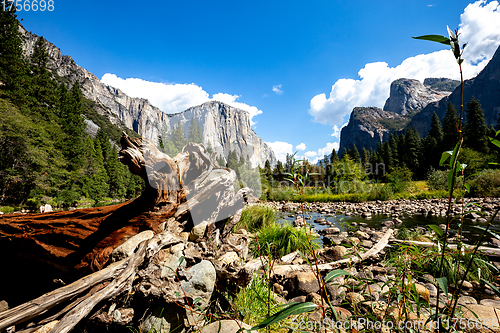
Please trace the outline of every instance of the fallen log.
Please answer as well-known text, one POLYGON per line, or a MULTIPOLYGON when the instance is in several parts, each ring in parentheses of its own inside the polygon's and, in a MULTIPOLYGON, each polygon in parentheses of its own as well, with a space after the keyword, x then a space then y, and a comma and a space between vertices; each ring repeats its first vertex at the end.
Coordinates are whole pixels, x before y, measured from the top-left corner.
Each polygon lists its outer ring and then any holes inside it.
POLYGON ((0 330, 31 319, 57 306, 63 306, 79 295, 81 299, 70 308, 48 318, 64 316, 52 332, 68 332, 98 304, 104 300, 126 292, 130 287, 140 265, 166 245, 165 235, 177 234, 181 231, 189 231, 201 222, 206 222, 208 226, 202 238, 207 243, 217 235, 222 241, 239 219, 239 213, 245 204, 244 196, 250 189, 241 189, 236 194, 233 186, 236 176, 235 171, 219 166, 213 155, 208 153, 202 145, 189 143, 174 159, 159 151, 153 143, 147 140, 131 138, 124 134, 121 141, 122 149, 119 154, 120 160, 134 173, 141 176, 147 184, 143 194, 134 200, 119 205, 78 210, 70 212, 57 212, 41 214, 5 215, 0 217, 0 249, 4 255, 0 264, 13 274, 1 274, 2 285, 10 287, 0 291, 0 299, 7 299, 11 305, 17 305, 37 294, 45 294, 35 300, 20 305, 0 314, 0 330), (152 230, 157 234, 151 240, 143 242, 134 255, 125 260, 110 265, 110 253, 133 236, 144 230, 152 230), (96 292, 81 296, 86 291, 104 281, 108 284, 96 292), (38 279, 47 283, 30 283, 34 266, 38 279), (46 292, 55 289, 56 285, 53 280, 69 284, 52 292, 46 292))
MULTIPOLYGON (((393 229, 389 229, 377 243, 371 249, 366 252, 362 253, 358 256, 354 256, 336 261, 324 264, 318 265, 318 270, 323 271, 332 270, 338 268, 340 265, 350 263, 354 264, 365 260, 377 254, 385 248, 388 244, 389 240, 393 233, 393 229)), ((300 265, 278 265, 274 267, 273 266, 272 275, 276 275, 285 277, 289 275, 294 272, 303 272, 311 270, 311 266, 305 264, 300 265)))
MULTIPOLYGON (((389 242, 393 243, 413 245, 420 247, 438 247, 438 244, 431 242, 426 242, 406 240, 393 239, 389 242)), ((495 257, 500 257, 500 248, 494 248, 482 246, 479 246, 478 250, 485 255, 495 257)), ((464 249, 468 251, 472 251, 476 246, 472 245, 463 244, 464 249)), ((446 244, 451 249, 457 249, 457 244, 446 244)))

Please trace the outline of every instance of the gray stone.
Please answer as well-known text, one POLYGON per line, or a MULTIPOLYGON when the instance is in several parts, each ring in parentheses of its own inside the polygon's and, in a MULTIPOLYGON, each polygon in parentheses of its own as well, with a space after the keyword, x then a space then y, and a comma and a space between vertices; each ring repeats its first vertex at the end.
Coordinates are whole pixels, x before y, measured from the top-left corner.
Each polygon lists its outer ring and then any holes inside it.
POLYGON ((482 305, 495 308, 500 309, 500 300, 486 299, 482 299, 479 304, 482 305))
POLYGON ((469 296, 460 296, 458 300, 458 304, 464 305, 473 304, 478 304, 477 301, 473 297, 469 296))
POLYGON ((130 238, 124 243, 113 250, 111 254, 111 261, 114 262, 124 259, 133 254, 138 245, 143 241, 151 238, 154 236, 154 232, 151 230, 146 230, 130 238))
MULTIPOLYGON (((182 251, 179 251, 174 253, 170 253, 170 251, 164 251, 162 250, 163 255, 164 255, 163 259, 159 264, 159 265, 162 269, 160 274, 161 278, 174 277, 176 271, 179 266, 180 259, 183 255, 182 251)), ((182 266, 186 266, 186 261, 182 261, 182 266)))
MULTIPOLYGON (((205 327, 201 330, 201 333, 235 333, 240 332, 241 328, 250 330, 251 326, 241 322, 234 320, 220 320, 222 321, 217 321, 210 324, 205 327)), ((257 331, 249 331, 243 330, 243 332, 248 332, 257 333, 257 331)))
POLYGON ((300 294, 305 294, 314 293, 319 291, 319 284, 317 279, 313 272, 299 272, 295 273, 294 278, 295 287, 295 291, 300 294))
POLYGON ((0 302, 0 312, 4 311, 9 309, 8 303, 4 300, 3 300, 1 301, 0 302))
POLYGON ((205 233, 208 223, 207 221, 204 221, 198 224, 193 227, 190 233, 189 238, 190 241, 194 241, 198 239, 203 237, 205 233))

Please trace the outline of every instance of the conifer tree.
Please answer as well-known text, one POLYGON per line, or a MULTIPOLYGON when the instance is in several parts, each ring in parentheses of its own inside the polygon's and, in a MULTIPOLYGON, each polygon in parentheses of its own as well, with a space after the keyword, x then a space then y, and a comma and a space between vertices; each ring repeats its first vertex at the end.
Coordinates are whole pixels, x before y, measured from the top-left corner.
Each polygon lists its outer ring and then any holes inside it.
POLYGON ((487 136, 488 130, 485 121, 484 116, 484 112, 481 108, 479 101, 472 97, 467 105, 466 110, 466 121, 464 125, 464 136, 466 146, 480 152, 488 153, 488 140, 487 136))
POLYGON ((203 144, 203 139, 201 127, 199 123, 193 117, 190 122, 189 129, 188 142, 203 144))
POLYGON ((83 134, 84 136, 85 123, 81 114, 83 110, 83 99, 79 84, 76 82, 69 93, 63 83, 58 90, 59 94, 60 121, 64 134, 64 139, 60 143, 62 146, 62 150, 68 162, 69 170, 75 170, 82 166, 82 156, 84 147, 83 134))
POLYGON ((331 154, 330 157, 330 162, 332 165, 340 161, 339 160, 337 153, 335 149, 333 149, 331 154))
POLYGON ((46 42, 44 38, 40 36, 35 44, 31 58, 31 64, 32 80, 31 87, 32 85, 31 99, 32 108, 35 108, 40 114, 46 118, 51 116, 51 111, 50 107, 56 104, 56 82, 52 79, 52 75, 47 68, 47 65, 49 60, 48 53, 46 49, 46 42))
POLYGON ((415 175, 420 166, 421 139, 418 133, 415 129, 408 128, 406 132, 405 143, 406 141, 406 148, 405 152, 406 158, 406 166, 410 169, 415 175))
POLYGON ((27 87, 29 79, 27 69, 27 64, 22 51, 22 42, 19 27, 19 23, 17 19, 15 3, 6 1, 1 6, 5 5, 6 11, 0 10, 0 82, 2 82, 1 90, 4 90, 14 103, 19 106, 25 104, 28 95, 27 91, 27 87))
POLYGON ((170 139, 173 143, 174 147, 178 150, 177 151, 181 152, 184 147, 187 143, 187 142, 182 125, 180 119, 179 119, 177 124, 170 139))
POLYGON ((445 115, 443 119, 443 123, 442 127, 443 131, 443 150, 447 150, 451 149, 455 146, 458 141, 459 136, 457 127, 458 119, 457 112, 453 104, 449 101, 447 106, 447 110, 445 115))
POLYGON ((427 135, 435 139, 437 144, 437 145, 441 144, 444 135, 440 120, 436 113, 434 111, 431 121, 431 127, 428 134, 427 135))
POLYGON ((350 149, 350 154, 349 154, 355 163, 358 163, 360 160, 360 155, 358 150, 355 144, 354 144, 351 150, 350 149))
POLYGON ((392 132, 390 135, 389 144, 391 152, 392 162, 392 164, 394 167, 400 165, 399 153, 398 149, 398 145, 397 140, 394 134, 392 132))

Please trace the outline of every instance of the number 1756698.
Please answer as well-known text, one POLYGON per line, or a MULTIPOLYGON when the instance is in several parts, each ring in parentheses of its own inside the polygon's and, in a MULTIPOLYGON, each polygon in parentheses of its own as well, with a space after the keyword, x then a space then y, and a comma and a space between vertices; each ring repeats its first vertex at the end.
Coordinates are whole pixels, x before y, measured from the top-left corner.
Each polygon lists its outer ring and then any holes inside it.
POLYGON ((9 10, 14 6, 18 12, 23 11, 54 11, 54 0, 1 0, 1 7, 3 11, 9 10))

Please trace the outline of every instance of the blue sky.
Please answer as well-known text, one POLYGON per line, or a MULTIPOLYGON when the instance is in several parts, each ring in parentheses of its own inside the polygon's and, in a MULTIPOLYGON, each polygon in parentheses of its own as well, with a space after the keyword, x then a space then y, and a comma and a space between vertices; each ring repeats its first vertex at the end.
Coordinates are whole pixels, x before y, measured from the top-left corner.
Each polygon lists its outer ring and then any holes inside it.
POLYGON ((26 29, 43 36, 85 68, 107 83, 116 86, 132 96, 144 97, 167 113, 177 112, 210 99, 217 99, 250 111, 256 133, 265 141, 270 143, 278 157, 302 147, 298 154, 307 156, 312 160, 338 146, 339 136, 333 136, 348 120, 349 114, 354 106, 383 106, 390 82, 400 77, 423 79, 427 77, 457 77, 456 65, 450 52, 440 45, 411 39, 411 35, 446 34, 446 24, 452 28, 461 27, 464 41, 468 41, 466 76, 473 77, 485 65, 500 43, 500 7, 497 1, 352 1, 220 1, 216 2, 198 1, 127 1, 81 2, 55 0, 53 12, 17 12, 26 29))

